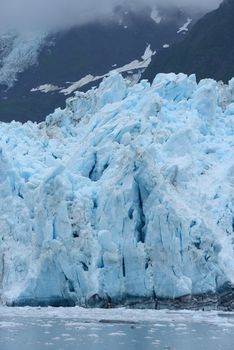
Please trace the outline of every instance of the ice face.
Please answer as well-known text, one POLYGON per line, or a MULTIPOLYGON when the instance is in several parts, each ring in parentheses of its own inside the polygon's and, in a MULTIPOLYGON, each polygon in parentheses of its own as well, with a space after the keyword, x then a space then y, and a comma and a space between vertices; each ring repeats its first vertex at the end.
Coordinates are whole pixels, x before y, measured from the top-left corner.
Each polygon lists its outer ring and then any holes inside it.
POLYGON ((178 74, 158 75, 151 86, 146 80, 132 86, 117 73, 113 72, 101 84, 98 89, 93 89, 86 93, 78 93, 67 101, 67 106, 64 110, 58 109, 39 125, 29 122, 23 125, 19 123, 0 124, 1 149, 0 154, 0 293, 2 301, 19 304, 56 301, 67 301, 81 305, 96 303, 100 299, 120 303, 129 298, 175 298, 186 295, 215 293, 227 282, 234 283, 234 201, 233 197, 234 175, 233 143, 234 121, 234 102, 233 80, 228 87, 207 79, 197 84, 195 77, 178 74))

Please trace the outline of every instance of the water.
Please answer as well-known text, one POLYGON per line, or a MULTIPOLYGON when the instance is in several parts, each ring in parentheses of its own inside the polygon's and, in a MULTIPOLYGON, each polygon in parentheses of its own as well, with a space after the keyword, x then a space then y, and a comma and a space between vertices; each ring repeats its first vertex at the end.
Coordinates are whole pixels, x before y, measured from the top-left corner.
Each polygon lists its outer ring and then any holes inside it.
POLYGON ((45 349, 58 350, 68 350, 72 349, 89 350, 150 350, 154 349, 181 350, 234 350, 234 313, 220 314, 216 312, 184 312, 126 310, 122 309, 116 310, 85 310, 78 308, 69 309, 63 308, 56 309, 52 308, 44 309, 18 308, 14 309, 8 308, 0 308, 0 350, 41 350, 45 349))

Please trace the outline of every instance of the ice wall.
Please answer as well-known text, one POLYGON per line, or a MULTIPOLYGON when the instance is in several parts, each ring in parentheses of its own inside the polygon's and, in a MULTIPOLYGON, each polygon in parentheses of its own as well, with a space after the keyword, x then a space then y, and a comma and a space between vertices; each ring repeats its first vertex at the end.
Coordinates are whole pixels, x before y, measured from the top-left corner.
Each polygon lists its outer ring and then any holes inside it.
POLYGON ((215 294, 225 286, 234 282, 234 159, 233 155, 234 136, 234 79, 226 86, 211 80, 204 80, 197 84, 195 76, 158 74, 151 86, 146 80, 132 86, 117 73, 113 72, 103 81, 98 89, 93 89, 86 93, 76 93, 75 97, 68 100, 66 110, 57 110, 39 125, 29 122, 23 125, 19 123, 0 124, 0 296, 2 301, 11 304, 62 304, 98 305, 100 301, 115 304, 135 299, 142 300, 161 298, 173 299, 187 295, 215 294))

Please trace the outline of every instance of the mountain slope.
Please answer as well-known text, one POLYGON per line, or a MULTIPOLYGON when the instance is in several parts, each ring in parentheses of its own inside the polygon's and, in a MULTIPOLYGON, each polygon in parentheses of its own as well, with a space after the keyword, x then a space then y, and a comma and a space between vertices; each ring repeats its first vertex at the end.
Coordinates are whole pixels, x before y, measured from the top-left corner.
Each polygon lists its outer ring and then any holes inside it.
POLYGON ((97 89, 84 93, 77 93, 75 97, 68 100, 66 110, 58 109, 42 123, 0 123, 1 150, 0 155, 0 299, 11 305, 69 305, 98 306, 146 304, 150 307, 217 307, 225 309, 233 309, 234 257, 234 195, 233 131, 234 104, 234 80, 227 86, 211 81, 203 81, 197 86, 195 76, 175 75, 158 75, 152 86, 145 81, 132 86, 117 73, 112 73, 97 89))
POLYGON ((175 45, 166 51, 157 55, 143 76, 152 81, 157 73, 162 72, 177 72, 175 73, 183 72, 187 74, 196 73, 198 79, 208 78, 212 78, 226 82, 234 76, 234 27, 233 23, 234 11, 234 0, 227 0, 216 10, 206 15, 196 23, 189 34, 184 41, 175 45))
MULTIPOLYGON (((141 15, 128 12, 120 12, 119 20, 102 24, 98 23, 89 24, 62 32, 47 37, 43 47, 35 47, 38 53, 37 64, 31 64, 24 70, 19 69, 15 86, 8 88, 2 84, 4 80, 0 78, 0 108, 0 120, 7 121, 14 119, 22 121, 33 120, 42 120, 57 107, 64 106, 66 97, 57 90, 44 93, 36 89, 47 84, 62 88, 66 88, 73 83, 90 74, 94 76, 101 76, 113 69, 128 64, 136 59, 140 60, 147 46, 151 44, 151 50, 159 52, 167 44, 171 44, 182 39, 187 31, 177 32, 187 21, 188 14, 174 8, 160 15, 155 11, 149 11, 141 15)), ((16 44, 14 59, 27 56, 27 50, 18 52, 16 44)), ((15 68, 24 66, 18 62, 11 60, 6 67, 15 68)), ((38 33, 33 43, 39 42, 40 35, 38 33)), ((28 52, 32 51, 32 45, 28 45, 28 52)), ((82 89, 90 88, 90 84, 82 89)), ((35 63, 30 57, 29 62, 35 63)), ((4 78, 7 82, 5 69, 4 78)), ((19 47, 23 47, 22 43, 23 38, 19 47)), ((44 41, 44 32, 42 37, 44 41)), ((136 69, 133 73, 137 73, 136 69)))

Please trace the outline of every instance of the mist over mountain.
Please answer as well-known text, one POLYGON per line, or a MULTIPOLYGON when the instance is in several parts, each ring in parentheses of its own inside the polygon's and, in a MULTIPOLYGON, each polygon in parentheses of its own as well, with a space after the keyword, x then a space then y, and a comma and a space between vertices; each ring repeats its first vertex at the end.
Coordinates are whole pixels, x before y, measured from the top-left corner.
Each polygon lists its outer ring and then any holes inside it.
POLYGON ((199 0, 195 2, 191 0, 115 0, 88 0, 84 1, 80 0, 43 0, 39 1, 35 0, 0 0, 0 31, 11 30, 17 30, 17 31, 37 29, 38 30, 50 31, 59 30, 70 27, 98 21, 104 22, 105 21, 109 22, 118 19, 118 14, 115 10, 121 7, 132 12, 141 13, 148 8, 154 9, 156 7, 168 9, 172 7, 182 8, 193 12, 208 11, 217 7, 221 0, 209 0, 203 1, 199 0))

